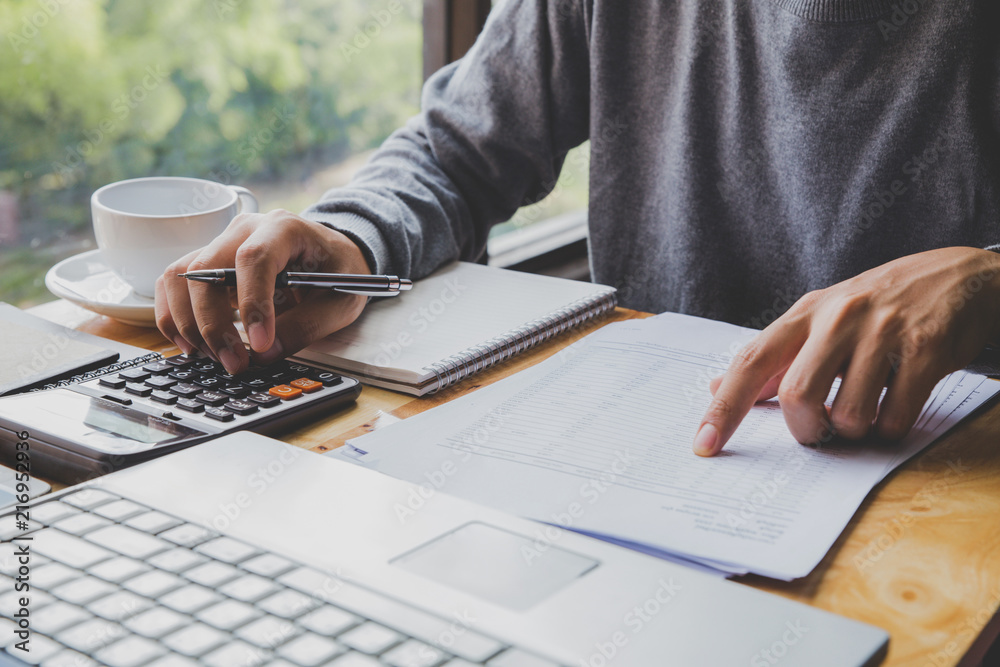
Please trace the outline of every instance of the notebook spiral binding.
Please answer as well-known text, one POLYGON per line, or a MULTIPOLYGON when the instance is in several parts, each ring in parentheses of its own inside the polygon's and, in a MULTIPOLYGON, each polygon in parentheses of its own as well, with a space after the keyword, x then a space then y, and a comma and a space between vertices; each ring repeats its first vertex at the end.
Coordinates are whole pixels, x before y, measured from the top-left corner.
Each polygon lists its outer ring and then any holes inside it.
POLYGON ((597 296, 581 299, 556 312, 528 323, 515 330, 494 338, 435 364, 427 369, 435 375, 436 384, 428 393, 435 393, 467 377, 516 355, 548 339, 577 326, 585 321, 598 317, 614 309, 617 304, 617 293, 612 291, 597 296))
POLYGON ((69 386, 98 378, 107 374, 117 372, 163 359, 161 353, 151 352, 151 353, 125 361, 113 363, 57 382, 34 388, 28 391, 34 392, 69 386))

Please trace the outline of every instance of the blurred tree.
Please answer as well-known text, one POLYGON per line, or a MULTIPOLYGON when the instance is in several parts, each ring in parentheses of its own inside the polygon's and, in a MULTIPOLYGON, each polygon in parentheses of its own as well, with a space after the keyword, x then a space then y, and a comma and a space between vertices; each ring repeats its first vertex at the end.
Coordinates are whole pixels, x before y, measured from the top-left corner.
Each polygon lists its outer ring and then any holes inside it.
MULTIPOLYGON (((421 41, 420 0, 174 0, 166 4, 128 0, 2 0, 0 8, 0 154, 0 189, 17 197, 22 241, 36 247, 67 234, 88 234, 90 192, 110 181, 149 175, 190 175, 230 182, 294 179, 379 143, 418 109, 421 41)), ((12 299, 3 281, 6 260, 26 257, 0 238, 0 299, 12 299)), ((36 273, 57 259, 49 256, 36 273)), ((40 275, 31 283, 40 288, 40 275)))

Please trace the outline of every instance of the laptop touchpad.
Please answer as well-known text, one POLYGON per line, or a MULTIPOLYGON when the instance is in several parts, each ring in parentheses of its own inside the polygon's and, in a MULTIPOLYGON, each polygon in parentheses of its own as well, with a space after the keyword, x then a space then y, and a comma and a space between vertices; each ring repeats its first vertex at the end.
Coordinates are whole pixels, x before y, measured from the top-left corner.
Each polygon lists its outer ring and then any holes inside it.
POLYGON ((597 561, 555 546, 540 533, 538 539, 534 539, 474 521, 394 559, 391 563, 407 571, 513 609, 524 610, 540 602, 598 565, 597 561))

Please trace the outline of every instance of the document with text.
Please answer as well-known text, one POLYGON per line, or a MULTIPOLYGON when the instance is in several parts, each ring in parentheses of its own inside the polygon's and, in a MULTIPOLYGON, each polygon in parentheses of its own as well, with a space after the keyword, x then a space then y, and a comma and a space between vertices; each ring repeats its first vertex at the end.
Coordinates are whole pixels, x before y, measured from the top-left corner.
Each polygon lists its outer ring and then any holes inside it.
MULTIPOLYGON (((421 485, 421 494, 395 509, 402 522, 413 516, 434 493, 445 492, 530 518, 614 541, 656 555, 688 560, 728 573, 752 572, 785 580, 806 576, 823 558, 867 495, 880 480, 994 395, 1000 383, 959 371, 940 381, 913 431, 900 442, 848 442, 833 438, 816 446, 799 445, 788 431, 777 400, 756 404, 721 454, 709 459, 694 456, 690 445, 710 399, 709 380, 724 372, 733 356, 757 331, 683 315, 665 314, 653 318, 610 324, 536 366, 449 403, 354 440, 333 455, 421 485)), ((544 549, 546 532, 539 532, 537 548, 544 549)))

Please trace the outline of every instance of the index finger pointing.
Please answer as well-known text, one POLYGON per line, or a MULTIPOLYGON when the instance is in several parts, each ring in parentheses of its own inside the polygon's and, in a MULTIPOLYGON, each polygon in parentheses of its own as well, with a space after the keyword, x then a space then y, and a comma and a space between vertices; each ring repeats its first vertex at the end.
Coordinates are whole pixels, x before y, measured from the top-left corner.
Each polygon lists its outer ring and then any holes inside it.
POLYGON ((713 398, 702 420, 693 443, 694 452, 701 456, 713 456, 721 450, 759 397, 767 384, 789 366, 807 337, 808 330, 800 321, 779 319, 743 348, 730 365, 714 392, 713 398))

